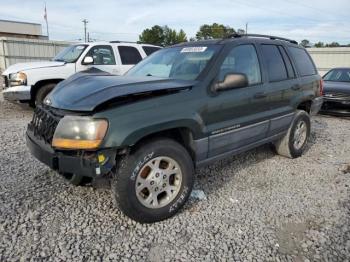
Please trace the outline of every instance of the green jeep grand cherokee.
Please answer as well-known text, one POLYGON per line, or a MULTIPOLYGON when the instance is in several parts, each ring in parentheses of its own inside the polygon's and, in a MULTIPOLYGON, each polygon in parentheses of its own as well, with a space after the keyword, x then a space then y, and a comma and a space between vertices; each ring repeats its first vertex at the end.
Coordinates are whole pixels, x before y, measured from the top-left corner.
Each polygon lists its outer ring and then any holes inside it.
POLYGON ((120 209, 128 216, 136 221, 150 223, 171 217, 182 207, 190 195, 193 185, 195 168, 225 157, 245 151, 265 143, 274 143, 277 153, 292 158, 299 157, 305 148, 310 134, 310 115, 318 112, 322 102, 322 81, 308 53, 293 40, 269 36, 255 35, 233 35, 226 39, 185 43, 160 50, 139 63, 124 76, 116 76, 96 70, 79 73, 60 83, 44 101, 44 105, 37 108, 27 130, 27 145, 35 157, 70 180, 74 184, 80 184, 83 177, 109 177, 114 198, 120 209))

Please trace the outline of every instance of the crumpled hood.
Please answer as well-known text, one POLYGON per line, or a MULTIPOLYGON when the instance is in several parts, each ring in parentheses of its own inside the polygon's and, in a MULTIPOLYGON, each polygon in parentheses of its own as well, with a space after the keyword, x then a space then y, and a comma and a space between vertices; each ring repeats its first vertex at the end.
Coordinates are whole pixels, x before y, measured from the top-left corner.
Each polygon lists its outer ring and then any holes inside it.
POLYGON ((51 67, 63 66, 65 63, 66 62, 52 61, 43 61, 41 62, 34 62, 20 63, 9 66, 2 74, 3 75, 7 75, 18 72, 28 70, 40 68, 51 67))
POLYGON ((350 82, 344 82, 328 81, 324 81, 324 92, 326 93, 330 93, 334 92, 339 93, 345 93, 350 94, 350 82))
POLYGON ((59 83, 49 95, 45 98, 44 103, 58 109, 77 111, 92 111, 98 106, 108 101, 112 100, 125 98, 131 95, 138 94, 142 94, 150 92, 165 91, 174 91, 188 88, 194 85, 196 81, 179 80, 159 78, 150 76, 141 77, 117 76, 96 69, 92 69, 84 72, 80 72, 59 83))

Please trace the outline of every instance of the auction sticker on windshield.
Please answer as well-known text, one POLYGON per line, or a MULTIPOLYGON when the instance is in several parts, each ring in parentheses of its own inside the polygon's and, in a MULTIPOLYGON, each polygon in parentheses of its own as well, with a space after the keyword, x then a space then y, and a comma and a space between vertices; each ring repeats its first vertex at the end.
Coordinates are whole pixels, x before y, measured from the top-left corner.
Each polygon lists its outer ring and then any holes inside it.
POLYGON ((208 48, 206 47, 200 47, 196 46, 198 47, 186 47, 181 50, 181 53, 190 52, 203 52, 208 48))

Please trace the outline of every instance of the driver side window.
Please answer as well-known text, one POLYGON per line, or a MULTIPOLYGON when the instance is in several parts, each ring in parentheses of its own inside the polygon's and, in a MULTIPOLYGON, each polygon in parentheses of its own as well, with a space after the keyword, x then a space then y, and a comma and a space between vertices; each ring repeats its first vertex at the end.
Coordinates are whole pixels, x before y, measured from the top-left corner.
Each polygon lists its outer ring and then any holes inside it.
POLYGON ((247 75, 249 85, 252 85, 256 84, 261 83, 261 76, 259 63, 256 51, 254 46, 250 44, 246 45, 241 45, 233 48, 229 53, 226 58, 223 62, 220 68, 219 77, 219 81, 223 81, 226 75, 230 73, 239 73, 247 75))
POLYGON ((115 65, 115 59, 113 51, 111 46, 106 45, 102 45, 100 46, 95 46, 91 48, 88 52, 86 56, 91 56, 93 59, 93 65, 115 65))

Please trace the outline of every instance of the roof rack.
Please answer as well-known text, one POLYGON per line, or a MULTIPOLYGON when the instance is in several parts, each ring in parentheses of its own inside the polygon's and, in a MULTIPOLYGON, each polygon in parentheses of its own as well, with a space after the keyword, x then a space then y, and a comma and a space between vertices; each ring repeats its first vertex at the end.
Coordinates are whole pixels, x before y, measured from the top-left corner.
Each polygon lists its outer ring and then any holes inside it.
POLYGON ((255 34, 241 34, 233 33, 235 34, 231 34, 224 38, 231 38, 248 37, 256 37, 267 38, 273 40, 281 40, 289 42, 294 44, 298 44, 298 42, 294 40, 289 39, 280 37, 267 35, 255 34))

